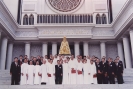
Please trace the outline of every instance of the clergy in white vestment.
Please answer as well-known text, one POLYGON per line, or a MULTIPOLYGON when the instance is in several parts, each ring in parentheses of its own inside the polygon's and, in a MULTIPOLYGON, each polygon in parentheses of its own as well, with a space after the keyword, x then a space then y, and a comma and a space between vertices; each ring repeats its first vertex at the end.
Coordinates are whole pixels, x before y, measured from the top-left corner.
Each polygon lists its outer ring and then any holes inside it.
POLYGON ((69 60, 69 80, 70 84, 76 84, 77 80, 76 79, 76 74, 77 76, 76 72, 77 74, 76 69, 76 64, 74 59, 72 55, 70 62, 69 60))
POLYGON ((53 63, 53 60, 50 60, 50 63, 47 64, 47 72, 48 80, 48 84, 55 84, 55 65, 51 63, 53 63))
POLYGON ((55 58, 54 56, 52 57, 53 63, 51 64, 57 65, 57 58, 55 58))
POLYGON ((43 60, 43 64, 41 66, 41 72, 40 70, 41 78, 41 83, 43 84, 47 84, 48 82, 47 69, 46 60, 43 60))
POLYGON ((85 84, 89 84, 89 66, 87 62, 87 59, 84 60, 83 69, 84 73, 83 78, 83 83, 85 84))
POLYGON ((31 65, 28 65, 27 70, 28 79, 27 82, 28 85, 33 85, 34 83, 34 66, 31 60, 29 64, 31 65))
POLYGON ((40 74, 41 66, 40 66, 38 61, 37 60, 35 67, 34 74, 35 72, 34 84, 36 85, 40 85, 41 83, 41 78, 40 74))
POLYGON ((64 59, 63 68, 63 80, 62 84, 69 84, 69 68, 67 58, 65 61, 64 59))
POLYGON ((77 59, 78 63, 77 61, 77 84, 83 84, 83 74, 82 70, 83 68, 83 64, 81 59, 77 59))
POLYGON ((93 60, 90 61, 89 70, 89 84, 97 84, 97 79, 95 75, 96 75, 96 66, 94 62, 93 61, 93 60))
POLYGON ((27 59, 25 57, 24 62, 21 66, 21 83, 20 84, 22 85, 26 85, 27 83, 27 67, 28 69, 27 59))

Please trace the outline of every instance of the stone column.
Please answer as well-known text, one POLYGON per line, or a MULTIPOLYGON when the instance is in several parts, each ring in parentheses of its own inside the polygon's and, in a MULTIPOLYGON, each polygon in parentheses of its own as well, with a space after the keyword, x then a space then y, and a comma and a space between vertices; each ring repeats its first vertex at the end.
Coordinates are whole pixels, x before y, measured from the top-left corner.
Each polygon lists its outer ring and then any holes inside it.
POLYGON ((79 46, 79 42, 74 42, 74 46, 75 54, 75 59, 76 57, 76 56, 80 54, 79 46))
POLYGON ((129 41, 127 37, 124 37, 123 39, 124 51, 125 56, 126 68, 132 68, 132 63, 131 59, 130 46, 129 41))
POLYGON ((43 56, 47 55, 47 49, 48 47, 47 42, 43 42, 42 45, 42 56, 45 57, 43 56))
POLYGON ((120 58, 120 59, 123 63, 123 64, 125 68, 124 57, 124 56, 122 44, 121 42, 117 42, 118 55, 120 58))
POLYGON ((25 55, 29 56, 27 57, 30 58, 30 44, 31 43, 27 42, 25 44, 25 55))
POLYGON ((83 46, 84 56, 88 56, 89 54, 89 47, 88 42, 83 42, 83 46))
POLYGON ((7 59, 6 69, 9 70, 12 62, 12 58, 13 50, 13 43, 9 43, 8 46, 7 59))
POLYGON ((105 41, 101 41, 100 45, 101 51, 101 58, 104 56, 106 56, 106 46, 105 41))
POLYGON ((5 66, 6 58, 7 46, 8 40, 5 36, 2 40, 1 47, 1 55, 0 60, 1 58, 0 64, 1 70, 5 70, 5 66))
POLYGON ((57 54, 57 44, 58 43, 54 42, 52 44, 52 55, 55 56, 53 55, 57 54))
POLYGON ((130 39, 131 43, 132 55, 132 59, 133 57, 133 30, 131 30, 130 33, 130 39))

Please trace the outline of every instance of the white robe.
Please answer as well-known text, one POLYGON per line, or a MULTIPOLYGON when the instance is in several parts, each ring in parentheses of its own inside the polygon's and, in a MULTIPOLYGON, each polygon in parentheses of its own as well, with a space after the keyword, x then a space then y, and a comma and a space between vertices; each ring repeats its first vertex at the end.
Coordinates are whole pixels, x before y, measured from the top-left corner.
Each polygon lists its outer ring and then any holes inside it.
POLYGON ((29 85, 33 85, 34 83, 34 67, 35 69, 34 65, 28 65, 27 71, 28 77, 27 84, 29 85))
POLYGON ((57 65, 57 58, 54 58, 53 63, 51 64, 57 65))
POLYGON ((96 68, 95 63, 91 64, 89 66, 89 74, 90 72, 89 79, 89 84, 93 83, 96 84, 97 84, 97 78, 93 78, 93 75, 96 74, 96 68))
POLYGON ((63 80, 62 84, 69 84, 69 68, 68 63, 64 63, 63 66, 63 80))
POLYGON ((48 82, 47 69, 47 65, 46 64, 42 64, 41 67, 41 71, 40 72, 42 75, 41 82, 49 83, 48 82))
POLYGON ((76 63, 75 62, 77 61, 73 60, 70 60, 69 63, 69 80, 70 84, 76 84, 76 80, 77 82, 76 77, 77 74, 75 73, 71 73, 72 68, 74 68, 75 71, 76 69, 76 63))
MULTIPOLYGON (((77 73, 77 84, 83 84, 83 74, 78 74, 78 72, 77 73)), ((83 67, 83 66, 82 62, 78 63, 77 64, 77 72, 78 70, 81 71, 82 71, 83 67)))
POLYGON ((84 63, 86 64, 83 64, 83 72, 84 70, 83 82, 85 84, 89 84, 89 74, 88 76, 89 71, 89 67, 88 63, 84 63))
POLYGON ((55 84, 55 74, 54 76, 55 72, 55 65, 53 64, 48 63, 47 66, 47 73, 51 74, 51 77, 48 77, 48 84, 55 84))
POLYGON ((27 83, 27 75, 26 77, 28 65, 27 63, 23 63, 21 66, 21 83, 19 84, 24 85, 28 84, 27 83), (23 77, 22 75, 23 72, 23 77))
POLYGON ((35 65, 35 67, 34 74, 35 72, 34 84, 39 85, 41 84, 41 77, 37 74, 40 73, 41 67, 40 65, 35 65))

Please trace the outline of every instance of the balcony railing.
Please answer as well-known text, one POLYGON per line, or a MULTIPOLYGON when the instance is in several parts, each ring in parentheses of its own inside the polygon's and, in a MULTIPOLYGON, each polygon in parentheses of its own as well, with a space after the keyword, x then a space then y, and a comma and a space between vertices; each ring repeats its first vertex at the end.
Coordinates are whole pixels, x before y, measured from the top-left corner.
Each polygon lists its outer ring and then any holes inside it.
POLYGON ((39 14, 41 15, 37 15, 37 24, 44 23, 93 23, 93 15, 91 14, 80 14, 76 15, 78 14, 66 15, 67 14, 63 15, 65 14, 60 15, 62 14, 58 15, 57 14, 51 15, 52 14, 48 15, 50 14, 44 15, 43 15, 39 14))

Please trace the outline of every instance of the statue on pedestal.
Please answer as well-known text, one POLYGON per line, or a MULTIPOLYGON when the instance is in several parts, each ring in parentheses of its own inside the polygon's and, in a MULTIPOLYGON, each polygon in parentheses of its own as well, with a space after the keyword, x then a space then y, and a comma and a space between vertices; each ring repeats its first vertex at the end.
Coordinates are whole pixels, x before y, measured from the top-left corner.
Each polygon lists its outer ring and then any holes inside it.
POLYGON ((66 38, 67 37, 64 37, 62 43, 61 41, 60 51, 59 49, 59 54, 64 55, 70 55, 71 53, 69 46, 69 44, 66 38))

